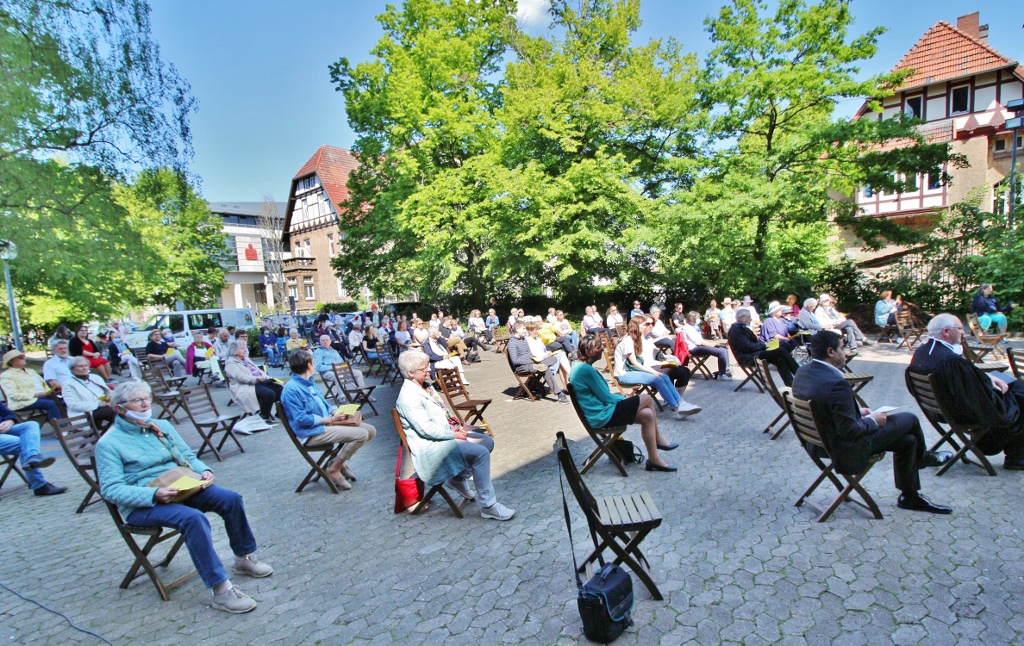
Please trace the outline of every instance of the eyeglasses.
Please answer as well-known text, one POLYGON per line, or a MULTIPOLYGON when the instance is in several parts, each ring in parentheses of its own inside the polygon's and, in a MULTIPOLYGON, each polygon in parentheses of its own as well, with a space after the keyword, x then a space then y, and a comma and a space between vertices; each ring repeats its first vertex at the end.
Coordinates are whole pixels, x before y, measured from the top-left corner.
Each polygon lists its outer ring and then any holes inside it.
POLYGON ((152 397, 142 397, 140 398, 128 399, 126 403, 129 404, 140 406, 144 404, 152 404, 152 397))
POLYGON ((644 325, 647 326, 653 326, 653 321, 647 320, 649 321, 644 321, 644 325))
POLYGON ((422 366, 424 367, 417 368, 412 370, 411 373, 422 372, 429 372, 429 366, 422 366))

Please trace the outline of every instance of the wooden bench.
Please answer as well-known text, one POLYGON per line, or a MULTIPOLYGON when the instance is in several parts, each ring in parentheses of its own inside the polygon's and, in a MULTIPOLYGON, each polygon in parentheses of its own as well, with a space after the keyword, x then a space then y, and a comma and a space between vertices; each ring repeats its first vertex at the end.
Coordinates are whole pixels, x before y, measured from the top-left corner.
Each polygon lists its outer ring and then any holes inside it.
POLYGON ((662 596, 650 573, 650 565, 640 548, 647 535, 661 524, 663 519, 649 492, 595 498, 590 492, 576 467, 563 432, 556 433, 556 451, 557 461, 573 495, 586 517, 588 526, 593 534, 595 549, 586 556, 578 567, 577 573, 586 573, 589 579, 593 563, 603 558, 604 550, 610 550, 615 556, 613 564, 626 566, 641 580, 655 600, 663 600, 662 596))

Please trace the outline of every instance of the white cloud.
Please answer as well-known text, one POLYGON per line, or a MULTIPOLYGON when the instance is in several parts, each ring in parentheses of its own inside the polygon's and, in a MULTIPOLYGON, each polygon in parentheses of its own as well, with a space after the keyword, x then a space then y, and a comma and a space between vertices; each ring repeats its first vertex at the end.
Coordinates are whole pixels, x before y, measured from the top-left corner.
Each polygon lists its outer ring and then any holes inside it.
POLYGON ((518 0, 518 8, 516 13, 516 17, 523 25, 534 27, 545 25, 549 18, 547 12, 550 4, 549 0, 518 0))

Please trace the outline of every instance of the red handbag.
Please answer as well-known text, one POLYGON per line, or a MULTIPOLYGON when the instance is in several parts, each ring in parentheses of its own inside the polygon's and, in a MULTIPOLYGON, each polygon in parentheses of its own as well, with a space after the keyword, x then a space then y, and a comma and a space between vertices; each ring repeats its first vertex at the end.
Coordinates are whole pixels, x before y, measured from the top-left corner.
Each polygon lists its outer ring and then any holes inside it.
POLYGON ((411 478, 402 479, 401 474, 402 458, 404 449, 400 443, 398 450, 396 469, 395 491, 396 495, 394 510, 395 515, 400 513, 419 502, 424 497, 424 483, 414 474, 411 478))

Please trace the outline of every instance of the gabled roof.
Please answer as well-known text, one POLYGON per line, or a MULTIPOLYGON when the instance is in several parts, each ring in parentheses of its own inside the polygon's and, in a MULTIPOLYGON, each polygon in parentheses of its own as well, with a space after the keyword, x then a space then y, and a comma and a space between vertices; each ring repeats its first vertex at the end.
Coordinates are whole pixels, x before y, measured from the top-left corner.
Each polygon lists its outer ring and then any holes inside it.
POLYGON ((929 29, 894 67, 891 72, 913 69, 914 73, 906 81, 901 89, 907 89, 1016 66, 1017 62, 1001 54, 976 38, 944 21, 940 21, 929 29))
POLYGON ((349 194, 346 186, 349 173, 357 167, 358 163, 349 150, 343 148, 326 145, 322 145, 310 159, 306 162, 293 179, 300 179, 314 172, 317 174, 332 203, 336 209, 339 204, 348 200, 349 194))
POLYGON ((346 185, 349 173, 358 166, 358 162, 348 149, 323 144, 300 169, 293 178, 290 187, 283 226, 282 239, 284 243, 288 242, 292 214, 294 209, 296 185, 299 180, 315 173, 318 177, 336 214, 340 204, 348 201, 349 193, 346 185))

